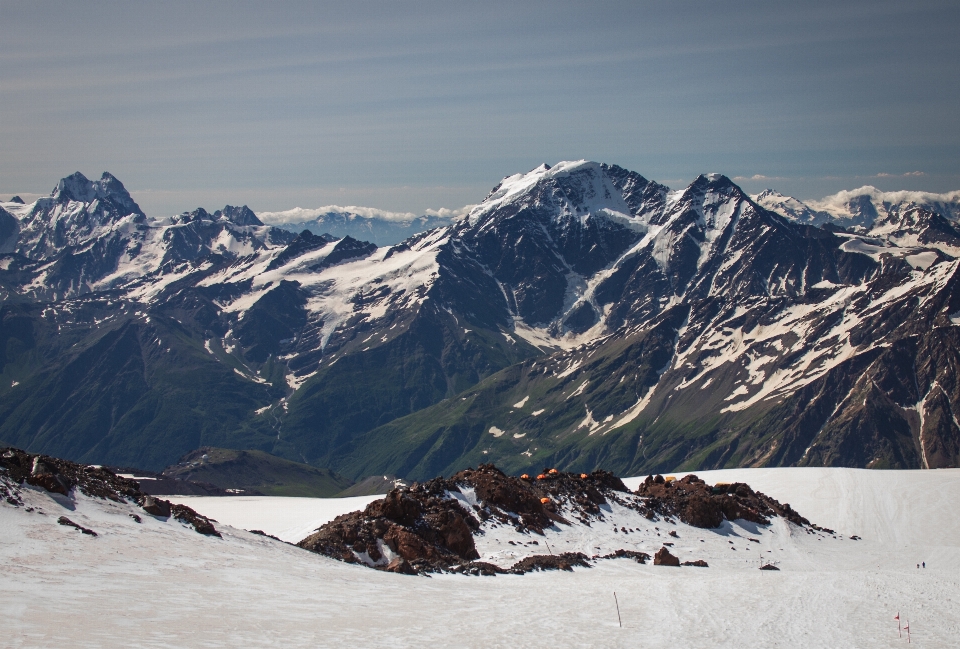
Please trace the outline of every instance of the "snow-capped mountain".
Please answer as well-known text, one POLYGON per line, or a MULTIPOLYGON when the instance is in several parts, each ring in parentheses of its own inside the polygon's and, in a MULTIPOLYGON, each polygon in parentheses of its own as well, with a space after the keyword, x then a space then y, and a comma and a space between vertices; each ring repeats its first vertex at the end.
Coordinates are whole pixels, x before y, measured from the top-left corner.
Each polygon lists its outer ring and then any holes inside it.
POLYGON ((249 208, 227 206, 211 215, 201 208, 169 219, 148 219, 120 182, 107 172, 97 181, 91 181, 78 172, 60 181, 49 197, 27 204, 9 202, 0 206, 17 221, 16 228, 7 226, 8 220, 0 213, 0 240, 7 231, 17 230, 16 244, 5 246, 17 254, 7 263, 7 270, 17 272, 25 294, 37 298, 61 299, 104 290, 134 282, 154 281, 161 275, 168 276, 178 265, 216 254, 231 258, 285 243, 294 238, 291 233, 264 225, 249 208))
POLYGON ((459 210, 439 210, 426 214, 399 213, 371 208, 329 206, 312 210, 297 208, 281 212, 265 212, 260 215, 265 221, 280 228, 297 233, 307 230, 316 235, 328 234, 338 238, 349 237, 374 243, 379 246, 394 245, 409 237, 424 231, 448 225, 454 220, 463 217, 459 210))
POLYGON ((845 191, 817 200, 804 202, 768 189, 752 198, 760 205, 798 222, 817 226, 827 223, 848 227, 871 228, 875 222, 889 219, 915 208, 937 213, 953 222, 960 221, 960 190, 941 194, 915 191, 883 192, 871 186, 865 186, 855 190, 845 191))
POLYGON ((957 271, 960 233, 944 214, 920 205, 891 203, 857 228, 814 227, 816 209, 804 217, 768 209, 772 194, 753 199, 723 175, 704 175, 677 192, 614 165, 569 161, 507 177, 464 217, 391 246, 267 227, 247 208, 201 209, 169 219, 147 219, 114 178, 63 181, 51 197, 30 205, 2 204, 22 232, 64 232, 64 238, 29 234, 2 260, 3 319, 8 352, 0 376, 0 440, 86 460, 159 467, 200 445, 261 449, 330 468, 353 478, 388 473, 416 480, 492 460, 517 472, 547 464, 584 471, 602 465, 622 473, 692 467, 817 464, 883 467, 946 467, 960 463, 959 386, 957 271))

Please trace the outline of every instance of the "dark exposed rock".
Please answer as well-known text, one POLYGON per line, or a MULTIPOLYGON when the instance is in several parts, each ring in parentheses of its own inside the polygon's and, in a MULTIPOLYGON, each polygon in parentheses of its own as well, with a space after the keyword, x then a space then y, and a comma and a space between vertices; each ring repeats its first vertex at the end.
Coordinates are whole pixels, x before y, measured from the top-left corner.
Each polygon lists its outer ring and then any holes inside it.
POLYGON ((384 571, 402 574, 413 575, 418 574, 416 569, 403 557, 396 557, 383 569, 384 571))
POLYGON ((676 517, 690 525, 703 528, 718 528, 725 519, 731 521, 741 519, 767 526, 770 516, 780 516, 797 525, 831 533, 832 531, 813 525, 791 508, 789 504, 782 504, 742 483, 709 485, 695 475, 688 475, 677 481, 665 481, 661 475, 647 477, 635 492, 646 500, 641 512, 652 520, 655 516, 676 517))
POLYGON ((192 509, 184 505, 174 503, 171 507, 173 517, 182 522, 191 525, 198 533, 208 536, 215 536, 221 539, 221 534, 217 531, 210 519, 196 512, 192 509))
POLYGON ((108 470, 101 467, 78 464, 50 456, 31 454, 15 448, 0 449, 0 470, 17 483, 25 482, 52 492, 67 495, 75 487, 87 496, 105 498, 118 502, 128 499, 135 499, 140 492, 136 481, 120 477, 108 470))
MULTIPOLYGON (((0 494, 11 504, 17 505, 22 504, 17 487, 25 482, 52 492, 69 496, 72 489, 76 488, 86 496, 111 500, 118 503, 135 502, 152 515, 174 518, 192 526, 199 534, 221 537, 210 520, 186 506, 176 504, 142 493, 136 481, 121 477, 102 467, 79 464, 50 456, 33 454, 14 448, 2 448, 0 452, 0 494)), ((138 524, 142 520, 135 514, 130 514, 138 524)))
POLYGON ((771 564, 764 564, 759 568, 760 570, 775 571, 779 571, 779 568, 771 564))
MULTIPOLYGON (((384 499, 369 504, 365 510, 339 516, 296 545, 343 561, 406 574, 445 571, 472 575, 521 574, 534 570, 561 569, 590 565, 586 556, 578 553, 537 555, 523 559, 508 570, 480 561, 473 537, 482 531, 480 520, 494 526, 510 526, 520 533, 543 534, 547 527, 570 524, 560 513, 574 516, 583 523, 604 518, 600 506, 612 501, 635 509, 649 517, 678 517, 686 523, 703 527, 718 527, 724 519, 746 519, 765 526, 776 514, 811 530, 820 530, 790 508, 742 484, 709 486, 694 475, 678 481, 666 481, 662 476, 648 477, 637 492, 641 499, 633 499, 619 478, 601 469, 590 474, 576 474, 547 469, 535 477, 511 477, 489 463, 451 476, 393 489, 384 499)), ((593 560, 631 558, 642 564, 651 558, 647 553, 620 549, 608 555, 594 556, 593 560)), ((674 544, 666 541, 654 559, 655 565, 681 566, 680 561, 667 549, 674 544)), ((707 567, 706 561, 695 560, 685 565, 707 567)), ((536 540, 521 544, 509 541, 511 545, 539 545, 536 540)))
POLYGON ((261 530, 247 530, 252 534, 258 535, 259 536, 263 536, 280 542, 287 543, 274 535, 268 534, 261 530))
POLYGON ((662 565, 667 566, 680 567, 680 560, 669 552, 667 547, 663 546, 660 550, 657 551, 654 557, 654 565, 662 565))
POLYGON ((545 471, 536 479, 525 479, 509 476, 492 465, 482 465, 477 469, 466 469, 447 479, 441 478, 392 490, 383 500, 372 502, 364 511, 340 516, 297 544, 301 547, 351 563, 362 561, 384 570, 383 546, 425 571, 446 570, 480 558, 472 538, 480 528, 479 518, 513 526, 519 531, 543 534, 544 529, 555 524, 570 524, 556 512, 562 503, 584 517, 599 514, 599 505, 607 503, 605 493, 628 492, 621 480, 609 472, 597 471, 590 474, 575 474, 545 471), (460 501, 447 496, 471 489, 478 503, 470 513, 460 501))
POLYGON ((140 503, 143 510, 152 515, 162 517, 169 517, 171 514, 171 502, 164 500, 146 494, 140 503))
POLYGON ((509 571, 487 562, 476 561, 452 567, 449 572, 460 574, 478 576, 493 576, 499 574, 505 574, 509 571))
MULTIPOLYGON (((479 522, 456 502, 445 497, 441 484, 417 486, 415 493, 406 488, 393 489, 383 500, 373 502, 363 511, 340 516, 300 542, 300 547, 352 563, 361 561, 360 555, 364 555, 374 564, 384 570, 386 561, 381 549, 385 547, 408 562, 426 562, 426 566, 435 570, 480 558, 473 541, 472 531, 479 529, 479 522)), ((403 566, 394 566, 393 571, 397 571, 403 566)))
POLYGON ((313 270, 318 271, 331 266, 351 260, 368 256, 377 250, 377 245, 366 241, 360 241, 348 236, 340 239, 328 255, 320 262, 310 267, 313 270))
POLYGON ((279 253, 268 265, 267 270, 274 270, 307 253, 322 248, 330 242, 324 237, 315 235, 308 230, 304 230, 293 239, 282 252, 279 253))
POLYGON ((57 521, 59 525, 72 527, 80 531, 84 534, 90 535, 95 537, 99 535, 94 531, 88 528, 86 528, 74 522, 68 518, 64 516, 60 516, 57 521))
POLYGON ((631 558, 635 560, 637 563, 644 564, 650 559, 650 555, 646 553, 642 552, 619 549, 613 553, 595 558, 602 559, 631 558))
POLYGON ((683 566, 704 567, 708 567, 708 563, 702 559, 698 559, 700 560, 686 561, 681 564, 683 566))
POLYGON ((558 570, 572 571, 574 567, 590 567, 587 556, 578 552, 567 552, 557 555, 534 555, 523 559, 512 566, 509 572, 515 574, 522 574, 535 571, 558 570))
POLYGON ((27 483, 36 486, 41 487, 47 491, 64 495, 68 494, 73 485, 68 479, 54 472, 42 462, 35 461, 33 469, 30 474, 26 479, 27 483))

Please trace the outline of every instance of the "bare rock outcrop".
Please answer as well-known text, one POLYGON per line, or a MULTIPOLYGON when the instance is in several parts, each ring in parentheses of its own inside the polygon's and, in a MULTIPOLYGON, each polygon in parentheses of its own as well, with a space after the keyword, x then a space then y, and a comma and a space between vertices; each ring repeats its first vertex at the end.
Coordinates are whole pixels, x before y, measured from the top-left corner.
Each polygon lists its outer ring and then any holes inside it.
POLYGON ((654 557, 654 565, 658 565, 680 567, 680 560, 669 552, 668 548, 666 546, 662 546, 656 553, 654 557))
MULTIPOLYGON (((199 534, 221 537, 210 519, 183 505, 173 505, 168 501, 151 496, 142 492, 137 481, 121 477, 104 467, 80 464, 54 457, 29 453, 15 448, 1 448, 0 453, 0 495, 9 504, 19 507, 23 504, 19 489, 24 483, 39 487, 49 492, 69 496, 75 488, 88 497, 108 499, 118 503, 134 502, 150 514, 164 518, 172 516, 177 520, 192 526, 199 534)), ((84 529, 67 519, 62 524, 84 529)), ((133 515, 135 520, 139 521, 139 516, 133 515)))
POLYGON ((779 516, 797 525, 832 534, 832 530, 813 525, 787 504, 783 504, 743 483, 709 485, 695 475, 688 475, 678 480, 667 480, 661 475, 647 477, 635 492, 645 500, 641 510, 651 520, 659 516, 670 518, 674 517, 692 526, 703 528, 719 528, 725 519, 731 521, 740 519, 768 526, 771 516, 779 516))
MULTIPOLYGON (((611 514, 611 504, 632 508, 650 519, 678 519, 696 527, 715 528, 727 520, 745 519, 766 526, 772 516, 781 516, 798 525, 820 530, 787 506, 743 484, 709 486, 694 475, 675 482, 659 476, 647 478, 633 497, 620 479, 608 472, 568 473, 546 468, 539 476, 508 476, 492 465, 486 464, 450 476, 392 489, 383 500, 372 502, 365 509, 338 517, 298 543, 299 547, 350 563, 359 563, 381 570, 405 574, 444 571, 475 575, 522 574, 535 570, 571 569, 600 559, 631 558, 642 564, 651 558, 647 553, 622 549, 611 554, 590 557, 577 553, 528 556, 506 569, 481 560, 474 541, 476 534, 487 533, 499 527, 511 527, 519 533, 543 535, 546 528, 557 525, 561 530, 575 518, 587 526, 611 514)), ((680 560, 669 552, 667 542, 654 557, 655 565, 681 566, 680 560)), ((707 567, 705 560, 693 560, 684 565, 707 567)), ((618 530, 626 534, 631 531, 622 526, 618 530)), ((679 539, 675 530, 667 534, 679 539)))
MULTIPOLYGON (((403 571, 395 559, 400 556, 417 572, 452 570, 459 566, 471 574, 496 573, 491 567, 474 563, 479 557, 473 540, 483 521, 493 520, 496 524, 514 526, 518 531, 542 534, 544 529, 556 523, 570 524, 558 513, 562 505, 582 519, 598 514, 611 491, 629 492, 620 479, 605 470, 588 474, 574 474, 548 470, 534 478, 508 476, 491 464, 462 471, 449 478, 441 478, 394 489, 383 500, 373 502, 363 511, 340 516, 298 543, 300 547, 351 563, 361 562, 382 570, 403 571)), ((544 568, 580 565, 578 558, 568 557, 561 559, 547 559, 529 564, 544 568)), ((532 567, 515 565, 516 571, 529 572, 532 567)))

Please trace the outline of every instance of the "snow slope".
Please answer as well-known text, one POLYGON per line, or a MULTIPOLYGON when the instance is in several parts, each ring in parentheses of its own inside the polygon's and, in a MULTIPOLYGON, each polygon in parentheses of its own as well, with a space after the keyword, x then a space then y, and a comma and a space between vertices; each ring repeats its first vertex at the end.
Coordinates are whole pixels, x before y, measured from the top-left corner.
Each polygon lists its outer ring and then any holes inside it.
POLYGON ((233 497, 174 496, 164 497, 175 503, 184 504, 222 523, 239 529, 250 530, 258 529, 290 543, 295 543, 307 536, 318 527, 340 515, 365 508, 370 503, 383 497, 374 495, 345 498, 317 498, 249 496, 233 497))
MULTIPOLYGON (((954 517, 960 502, 960 470, 875 472, 840 469, 759 469, 700 473, 708 481, 739 479, 790 504, 814 522, 863 537, 863 541, 825 539, 784 529, 768 533, 784 543, 779 572, 766 572, 722 556, 748 553, 723 547, 746 539, 699 529, 707 544, 681 534, 676 542, 712 546, 701 554, 711 568, 666 568, 616 559, 570 573, 538 573, 522 576, 472 577, 449 575, 410 578, 341 563, 220 524, 224 539, 203 537, 182 526, 145 516, 142 525, 127 517, 135 508, 78 497, 76 503, 25 488, 26 504, 43 509, 45 516, 0 504, 0 605, 5 614, 0 645, 14 647, 77 646, 81 647, 362 646, 521 647, 537 645, 616 647, 719 646, 742 647, 900 647, 894 615, 909 619, 917 647, 951 647, 960 633, 960 529, 954 517), (55 522, 63 514, 101 534, 94 539, 55 522), (618 627, 615 590, 624 627, 618 627), (925 571, 914 568, 921 559, 928 563, 925 571)), ((301 520, 296 506, 256 508, 257 502, 231 498, 252 507, 244 522, 275 533, 301 520)), ((193 498, 189 504, 210 515, 213 501, 193 498)), ((323 505, 312 511, 319 521, 323 505)), ((333 517, 340 505, 325 510, 333 517)))

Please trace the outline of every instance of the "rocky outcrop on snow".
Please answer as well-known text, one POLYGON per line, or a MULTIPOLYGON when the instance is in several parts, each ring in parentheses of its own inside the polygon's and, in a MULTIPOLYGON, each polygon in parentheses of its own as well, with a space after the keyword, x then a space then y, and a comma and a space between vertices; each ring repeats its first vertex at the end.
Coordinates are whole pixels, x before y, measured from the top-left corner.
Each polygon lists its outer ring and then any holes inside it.
POLYGON ((779 516, 801 527, 807 527, 833 534, 832 530, 824 529, 812 524, 793 510, 789 504, 782 504, 766 495, 755 491, 743 483, 708 485, 692 473, 678 480, 666 481, 662 475, 648 476, 635 492, 643 498, 643 513, 651 518, 659 516, 676 517, 685 523, 699 528, 717 528, 726 520, 745 520, 762 525, 769 525, 771 516, 779 516))
POLYGON ((662 546, 660 550, 657 551, 654 557, 654 565, 670 566, 675 567, 680 567, 681 563, 679 559, 671 554, 666 546, 662 546))
POLYGON ((82 526, 74 522, 65 516, 60 516, 57 521, 59 525, 67 526, 68 527, 72 527, 84 534, 96 537, 98 534, 91 529, 82 526))
MULTIPOLYGON (((604 555, 587 556, 581 552, 554 552, 545 537, 541 542, 549 554, 531 554, 506 567, 482 559, 475 543, 478 538, 497 535, 505 527, 525 535, 544 537, 547 529, 559 530, 610 525, 625 537, 635 530, 618 521, 610 503, 641 513, 651 522, 676 517, 697 528, 719 528, 725 520, 744 520, 767 526, 776 515, 797 526, 833 534, 810 523, 790 508, 742 484, 709 486, 693 475, 676 482, 665 480, 662 476, 650 477, 632 495, 619 478, 606 471, 577 474, 548 469, 536 476, 511 477, 489 464, 445 477, 392 490, 384 499, 369 504, 365 510, 342 515, 299 542, 299 547, 350 563, 357 563, 381 570, 409 574, 443 571, 483 575, 588 567, 593 560, 629 558, 644 564, 651 555, 623 548, 604 555)), ((680 559, 671 554, 665 543, 654 557, 655 565, 681 566, 680 559)), ((684 565, 706 567, 707 563, 697 558, 684 565)), ((541 541, 532 538, 524 543, 540 548, 541 541)))
MULTIPOLYGON (((148 514, 164 518, 171 517, 191 526, 200 534, 221 537, 211 520, 186 506, 177 504, 143 493, 136 481, 122 477, 103 467, 79 464, 58 458, 24 452, 17 448, 0 448, 0 494, 7 503, 16 506, 23 506, 20 490, 24 483, 70 498, 74 489, 89 497, 111 500, 120 503, 128 502, 137 504, 148 514)), ((74 527, 86 534, 97 534, 74 523, 62 516, 59 524, 74 527)))
MULTIPOLYGON (((522 533, 542 534, 547 526, 569 523, 560 513, 561 508, 583 520, 597 516, 611 491, 629 492, 619 479, 605 471, 576 475, 547 470, 536 478, 508 476, 492 465, 481 465, 477 470, 467 469, 447 479, 441 478, 393 490, 382 500, 371 503, 364 511, 340 516, 300 542, 303 548, 352 563, 363 563, 381 569, 399 571, 404 564, 396 560, 400 558, 418 572, 447 569, 480 559, 472 537, 481 530, 481 521, 511 526, 522 533)), ((511 569, 520 572, 548 568, 556 563, 555 559, 531 560, 511 569)), ((578 565, 569 557, 560 561, 565 566, 578 565)))

